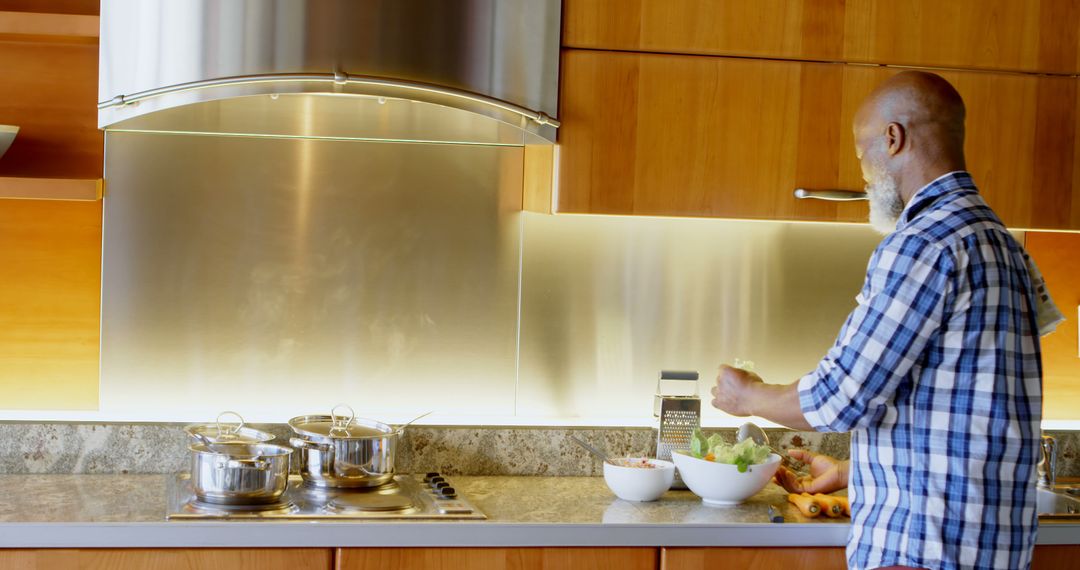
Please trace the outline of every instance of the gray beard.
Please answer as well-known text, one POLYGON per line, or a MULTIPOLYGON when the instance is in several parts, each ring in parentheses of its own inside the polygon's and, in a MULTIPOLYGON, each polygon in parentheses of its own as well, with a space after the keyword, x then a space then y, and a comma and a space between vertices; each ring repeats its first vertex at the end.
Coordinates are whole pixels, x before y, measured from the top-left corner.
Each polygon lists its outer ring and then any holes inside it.
POLYGON ((866 189, 870 202, 869 221, 874 230, 884 235, 888 235, 896 230, 896 226, 904 209, 904 204, 898 192, 898 186, 895 180, 887 176, 881 176, 873 183, 868 185, 866 189))

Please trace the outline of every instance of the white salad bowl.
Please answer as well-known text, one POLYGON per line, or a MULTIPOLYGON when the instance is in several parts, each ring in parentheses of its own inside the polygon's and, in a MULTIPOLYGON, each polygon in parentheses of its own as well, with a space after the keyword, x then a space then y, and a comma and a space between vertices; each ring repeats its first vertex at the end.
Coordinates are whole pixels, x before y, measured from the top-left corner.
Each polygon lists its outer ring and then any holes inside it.
MULTIPOLYGON (((675 465, 670 462, 656 459, 645 459, 653 468, 629 467, 617 465, 607 462, 603 463, 604 477, 605 481, 610 490, 619 498, 629 501, 655 501, 669 489, 673 482, 675 471, 675 465)), ((610 460, 616 463, 632 461, 642 461, 642 458, 622 458, 610 460)))
POLYGON ((702 498, 704 504, 716 506, 728 506, 738 504, 757 493, 767 485, 775 474, 782 460, 778 454, 772 452, 764 463, 748 466, 746 472, 740 473, 736 465, 716 462, 695 458, 687 452, 677 450, 672 452, 672 457, 682 479, 690 490, 702 498))

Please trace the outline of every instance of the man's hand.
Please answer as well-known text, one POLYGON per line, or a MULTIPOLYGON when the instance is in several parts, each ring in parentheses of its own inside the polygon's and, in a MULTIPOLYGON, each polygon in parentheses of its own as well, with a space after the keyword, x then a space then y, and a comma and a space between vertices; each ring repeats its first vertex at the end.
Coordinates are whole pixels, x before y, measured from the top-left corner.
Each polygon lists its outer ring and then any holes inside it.
POLYGON ((734 416, 747 416, 755 414, 752 403, 755 389, 764 383, 758 375, 744 370, 726 365, 722 365, 716 380, 716 384, 711 391, 713 397, 712 406, 734 416))
POLYGON ((816 454, 809 451, 797 449, 792 449, 787 452, 791 457, 808 465, 810 470, 810 475, 802 476, 780 465, 774 478, 775 482, 791 493, 822 493, 827 494, 847 487, 848 479, 849 462, 838 460, 829 456, 816 454))

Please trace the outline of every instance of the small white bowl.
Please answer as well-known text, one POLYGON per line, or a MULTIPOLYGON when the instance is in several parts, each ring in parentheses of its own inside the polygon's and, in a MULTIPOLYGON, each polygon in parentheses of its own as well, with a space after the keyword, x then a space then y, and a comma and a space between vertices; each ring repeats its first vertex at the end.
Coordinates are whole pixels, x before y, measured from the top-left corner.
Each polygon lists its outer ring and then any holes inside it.
MULTIPOLYGON (((625 467, 606 462, 603 465, 605 482, 614 494, 621 499, 640 502, 655 501, 669 489, 673 481, 675 472, 675 465, 670 462, 656 459, 646 459, 654 468, 625 467)), ((610 460, 617 463, 623 461, 639 461, 643 458, 619 458, 610 460)))
POLYGON ((747 471, 740 474, 735 464, 718 463, 696 458, 684 451, 676 450, 671 455, 682 479, 690 490, 702 498, 704 504, 715 506, 728 506, 738 504, 757 493, 769 483, 778 469, 781 457, 773 452, 765 463, 748 466, 747 471))

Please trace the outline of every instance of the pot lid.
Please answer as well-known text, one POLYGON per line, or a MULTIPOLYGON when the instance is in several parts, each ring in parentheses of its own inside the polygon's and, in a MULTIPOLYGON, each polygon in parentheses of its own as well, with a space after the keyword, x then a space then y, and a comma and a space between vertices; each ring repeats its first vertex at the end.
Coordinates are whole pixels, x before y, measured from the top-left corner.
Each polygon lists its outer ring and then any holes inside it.
POLYGON ((224 456, 235 459, 248 459, 262 457, 284 456, 293 453, 293 449, 288 447, 274 444, 261 443, 253 444, 243 444, 215 445, 212 449, 204 444, 199 443, 188 446, 193 451, 199 453, 207 453, 224 456))
POLYGON ((356 439, 379 438, 387 436, 397 431, 393 426, 373 420, 356 417, 352 408, 344 404, 339 404, 332 409, 330 415, 313 415, 299 416, 289 420, 289 425, 299 435, 324 439, 356 439), (347 410, 349 414, 339 414, 337 410, 347 410))
POLYGON ((225 444, 257 444, 272 440, 275 436, 267 432, 245 426, 244 419, 237 412, 225 411, 218 415, 214 422, 207 423, 191 424, 185 427, 185 431, 195 439, 194 434, 200 434, 214 443, 225 444), (223 421, 232 415, 237 421, 233 422, 223 421))

